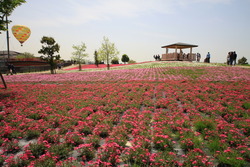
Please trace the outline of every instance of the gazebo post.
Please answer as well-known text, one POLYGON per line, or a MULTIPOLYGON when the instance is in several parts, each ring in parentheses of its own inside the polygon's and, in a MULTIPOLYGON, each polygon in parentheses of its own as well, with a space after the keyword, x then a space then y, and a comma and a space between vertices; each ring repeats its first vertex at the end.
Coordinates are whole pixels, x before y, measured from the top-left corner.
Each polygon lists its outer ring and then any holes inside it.
POLYGON ((177 46, 175 46, 175 58, 177 58, 177 46))
POLYGON ((192 47, 190 47, 190 53, 189 60, 192 60, 192 47))

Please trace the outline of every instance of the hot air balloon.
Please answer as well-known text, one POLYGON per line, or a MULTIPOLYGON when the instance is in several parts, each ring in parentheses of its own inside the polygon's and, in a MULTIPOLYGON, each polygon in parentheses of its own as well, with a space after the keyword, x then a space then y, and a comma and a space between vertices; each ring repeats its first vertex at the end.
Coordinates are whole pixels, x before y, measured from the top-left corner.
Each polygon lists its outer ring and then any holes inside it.
POLYGON ((15 37, 21 44, 22 47, 23 45, 23 44, 29 37, 31 33, 30 29, 28 27, 21 25, 14 25, 12 28, 12 32, 15 37))

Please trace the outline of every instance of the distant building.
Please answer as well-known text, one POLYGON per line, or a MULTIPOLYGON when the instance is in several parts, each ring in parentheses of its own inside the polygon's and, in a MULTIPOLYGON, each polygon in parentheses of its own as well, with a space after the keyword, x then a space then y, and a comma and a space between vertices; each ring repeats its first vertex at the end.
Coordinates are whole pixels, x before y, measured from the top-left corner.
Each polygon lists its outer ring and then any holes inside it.
MULTIPOLYGON (((0 51, 0 61, 3 62, 1 61, 6 61, 8 59, 8 55, 8 51, 0 51)), ((17 56, 22 53, 14 51, 9 51, 9 53, 10 57, 9 58, 16 58, 16 56, 17 56)))

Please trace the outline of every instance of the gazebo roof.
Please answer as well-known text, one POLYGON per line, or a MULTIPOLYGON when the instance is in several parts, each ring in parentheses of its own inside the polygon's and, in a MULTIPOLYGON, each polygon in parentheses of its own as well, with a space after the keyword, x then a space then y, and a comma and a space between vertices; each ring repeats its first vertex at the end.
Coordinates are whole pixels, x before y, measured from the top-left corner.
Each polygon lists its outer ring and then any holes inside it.
POLYGON ((177 42, 179 43, 175 43, 170 45, 163 46, 160 48, 171 48, 176 49, 174 48, 181 49, 190 48, 194 47, 198 47, 198 45, 189 44, 185 43, 183 43, 177 42))

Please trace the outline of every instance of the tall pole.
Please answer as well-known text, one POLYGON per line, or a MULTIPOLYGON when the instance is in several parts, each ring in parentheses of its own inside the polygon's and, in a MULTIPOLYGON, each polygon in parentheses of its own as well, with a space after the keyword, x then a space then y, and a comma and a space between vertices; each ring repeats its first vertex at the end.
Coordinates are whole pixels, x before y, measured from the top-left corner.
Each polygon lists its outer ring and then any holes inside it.
POLYGON ((7 42, 7 49, 8 59, 7 59, 9 63, 10 56, 9 43, 9 36, 8 23, 8 18, 6 13, 6 24, 7 32, 6 30, 7 42))

